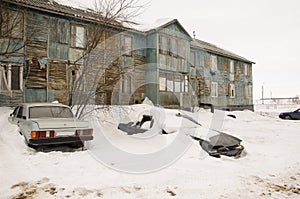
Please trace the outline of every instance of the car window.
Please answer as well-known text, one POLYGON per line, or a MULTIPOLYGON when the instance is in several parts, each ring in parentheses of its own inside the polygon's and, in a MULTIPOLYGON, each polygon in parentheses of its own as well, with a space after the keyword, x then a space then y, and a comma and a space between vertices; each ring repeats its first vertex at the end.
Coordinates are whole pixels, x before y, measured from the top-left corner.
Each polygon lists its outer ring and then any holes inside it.
POLYGON ((18 110, 17 117, 18 118, 22 118, 23 114, 23 108, 21 105, 18 110))
POLYGON ((17 114, 19 107, 18 105, 13 111, 11 114, 12 117, 15 117, 17 114))
POLYGON ((70 109, 66 107, 52 106, 42 106, 38 107, 30 107, 29 110, 29 118, 73 118, 73 114, 71 110, 70 109))

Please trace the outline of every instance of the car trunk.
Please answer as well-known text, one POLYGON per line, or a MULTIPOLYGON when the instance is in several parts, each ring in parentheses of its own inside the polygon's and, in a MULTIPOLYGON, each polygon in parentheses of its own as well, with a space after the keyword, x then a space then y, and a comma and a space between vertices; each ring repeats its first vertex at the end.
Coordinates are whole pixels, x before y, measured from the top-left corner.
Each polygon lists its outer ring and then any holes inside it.
POLYGON ((39 127, 40 131, 45 130, 45 131, 50 130, 54 130, 56 136, 71 136, 75 135, 76 128, 77 129, 88 129, 89 126, 87 121, 81 121, 76 119, 70 118, 71 119, 61 118, 57 118, 53 119, 53 117, 50 121, 50 119, 33 119, 32 121, 37 123, 39 127))

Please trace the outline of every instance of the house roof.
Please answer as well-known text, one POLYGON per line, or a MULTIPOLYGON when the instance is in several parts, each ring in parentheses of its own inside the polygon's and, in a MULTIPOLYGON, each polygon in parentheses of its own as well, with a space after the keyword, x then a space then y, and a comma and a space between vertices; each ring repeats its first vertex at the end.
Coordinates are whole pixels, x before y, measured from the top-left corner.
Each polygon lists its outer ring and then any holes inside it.
POLYGON ((229 51, 221 48, 213 44, 197 39, 193 39, 191 42, 191 47, 199 48, 204 50, 215 54, 224 56, 229 57, 233 59, 236 59, 245 62, 255 64, 254 62, 247 59, 229 51))
MULTIPOLYGON (((17 5, 35 9, 48 12, 71 17, 88 20, 101 22, 100 14, 96 11, 88 8, 82 9, 78 7, 71 7, 72 4, 68 5, 69 4, 63 4, 59 1, 51 0, 3 0, 4 2, 11 3, 17 5)), ((110 21, 110 25, 116 25, 120 26, 120 23, 116 22, 114 22, 114 23, 110 21)))
POLYGON ((132 26, 131 28, 138 30, 142 32, 148 33, 152 31, 157 31, 166 27, 174 23, 176 23, 184 32, 184 33, 190 37, 191 37, 187 31, 185 29, 180 23, 177 19, 173 18, 163 18, 156 20, 153 24, 149 24, 147 25, 143 24, 132 26))

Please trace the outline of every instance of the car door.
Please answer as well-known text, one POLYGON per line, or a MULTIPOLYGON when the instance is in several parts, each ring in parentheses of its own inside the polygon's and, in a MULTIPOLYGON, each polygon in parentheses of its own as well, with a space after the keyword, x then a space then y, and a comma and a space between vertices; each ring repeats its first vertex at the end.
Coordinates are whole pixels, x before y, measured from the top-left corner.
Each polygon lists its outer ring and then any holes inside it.
POLYGON ((20 106, 17 113, 16 117, 15 117, 14 121, 19 127, 19 123, 23 121, 24 119, 23 114, 24 116, 24 110, 23 106, 20 106))
POLYGON ((17 119, 17 115, 19 110, 19 106, 15 107, 14 111, 11 113, 8 119, 8 121, 12 124, 16 124, 17 125, 18 120, 17 119))
POLYGON ((299 109, 295 111, 293 115, 294 115, 294 119, 296 119, 300 120, 300 109, 299 109))

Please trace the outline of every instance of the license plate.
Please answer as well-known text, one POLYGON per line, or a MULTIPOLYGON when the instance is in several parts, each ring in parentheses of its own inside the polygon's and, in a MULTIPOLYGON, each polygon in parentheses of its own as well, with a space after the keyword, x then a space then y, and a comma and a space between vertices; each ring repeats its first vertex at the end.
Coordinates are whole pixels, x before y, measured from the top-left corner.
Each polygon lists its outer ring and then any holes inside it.
POLYGON ((56 132, 56 136, 71 136, 75 135, 75 131, 59 131, 61 132, 56 132))

